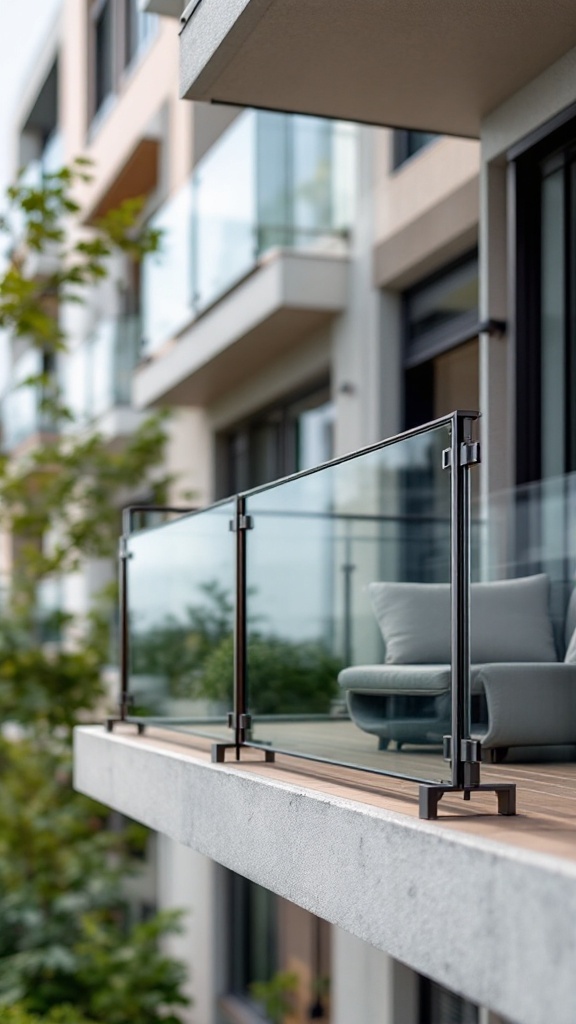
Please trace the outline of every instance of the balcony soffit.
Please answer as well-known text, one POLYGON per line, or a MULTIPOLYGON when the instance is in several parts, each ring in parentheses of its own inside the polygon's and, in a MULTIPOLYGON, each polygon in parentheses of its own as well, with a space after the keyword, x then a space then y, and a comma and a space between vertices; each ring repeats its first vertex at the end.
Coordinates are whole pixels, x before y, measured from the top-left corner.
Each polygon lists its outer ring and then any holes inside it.
POLYGON ((278 109, 477 138, 482 118, 576 45, 576 22, 572 0, 431 0, 296 0, 201 0, 181 32, 181 92, 186 98, 278 109))
POLYGON ((157 404, 202 405, 215 400, 304 340, 344 308, 347 298, 348 261, 345 257, 292 253, 279 250, 270 254, 267 261, 199 318, 176 340, 139 369, 135 376, 133 394, 135 406, 145 408, 157 404))
POLYGON ((148 196, 156 187, 158 182, 160 143, 158 139, 150 137, 142 137, 99 197, 97 203, 87 212, 85 219, 87 223, 91 223, 111 210, 117 208, 125 199, 148 196))

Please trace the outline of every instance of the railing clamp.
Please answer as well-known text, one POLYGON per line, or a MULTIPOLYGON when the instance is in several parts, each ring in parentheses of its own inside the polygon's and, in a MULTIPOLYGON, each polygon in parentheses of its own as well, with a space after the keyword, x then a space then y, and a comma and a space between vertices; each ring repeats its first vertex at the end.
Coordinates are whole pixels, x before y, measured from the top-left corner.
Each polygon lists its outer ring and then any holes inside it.
POLYGON ((442 739, 443 752, 443 756, 444 760, 448 761, 452 761, 452 739, 451 735, 444 735, 442 739))
POLYGON ((244 531, 254 529, 253 516, 242 514, 235 519, 229 521, 229 528, 231 532, 244 531))
POLYGON ((241 729, 247 730, 251 728, 252 722, 252 716, 247 713, 243 713, 237 716, 235 712, 228 712, 227 719, 228 728, 235 729, 237 726, 241 729))
MULTIPOLYGON (((479 464, 481 460, 480 443, 477 441, 463 441, 460 446, 459 455, 459 465, 462 467, 479 464)), ((451 468, 452 464, 452 448, 447 448, 442 451, 442 468, 445 469, 451 468)))
POLYGON ((481 460, 480 449, 480 443, 477 441, 471 442, 463 441, 460 447, 460 466, 466 466, 479 464, 481 460))
POLYGON ((461 742, 460 753, 461 751, 460 758, 462 762, 472 764, 481 762, 481 743, 479 740, 467 739, 463 739, 461 742))
POLYGON ((130 559, 133 555, 129 552, 128 545, 128 537, 122 535, 119 540, 119 556, 120 560, 126 560, 130 559))

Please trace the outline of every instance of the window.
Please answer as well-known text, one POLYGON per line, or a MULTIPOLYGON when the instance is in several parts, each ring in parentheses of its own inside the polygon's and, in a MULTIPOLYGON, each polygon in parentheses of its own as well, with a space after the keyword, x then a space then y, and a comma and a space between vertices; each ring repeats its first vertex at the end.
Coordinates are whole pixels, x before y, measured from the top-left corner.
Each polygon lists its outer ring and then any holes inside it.
POLYGON ((125 47, 124 58, 124 67, 128 66, 146 45, 153 36, 156 29, 157 22, 155 17, 140 10, 138 0, 124 0, 125 47))
POLYGON ((98 113, 118 90, 123 71, 131 64, 153 36, 157 26, 157 16, 139 11, 138 0, 94 0, 90 10, 92 26, 91 32, 92 60, 92 116, 98 113))
POLYGON ((267 1022, 265 994, 254 989, 254 983, 270 987, 270 994, 283 992, 295 1020, 321 1019, 328 1024, 330 1019, 328 1000, 330 957, 330 927, 328 923, 240 875, 226 870, 227 933, 228 937, 226 994, 220 1001, 220 1018, 223 1024, 232 1024, 240 1019, 267 1022))
POLYGON ((439 137, 437 134, 428 132, 400 129, 395 129, 393 143, 393 169, 398 168, 410 158, 439 137))
POLYGON ((277 897, 270 891, 233 872, 229 872, 229 907, 231 920, 229 958, 229 990, 235 995, 251 999, 250 986, 255 982, 269 982, 277 969, 278 953, 276 940, 277 926, 277 897))
POLYGON ((99 11, 95 18, 94 27, 94 43, 95 111, 99 110, 107 98, 112 94, 114 87, 113 42, 112 0, 108 0, 100 6, 99 11))
POLYGON ((406 292, 403 298, 405 389, 405 427, 409 428, 460 408, 478 408, 478 259, 476 253, 472 253, 406 292))
POLYGON ((263 411, 221 436, 219 445, 218 488, 220 496, 242 491, 303 469, 310 468, 330 459, 333 453, 333 431, 334 409, 329 393, 329 387, 325 385, 300 398, 289 400, 263 411))
POLYGON ((58 128, 59 110, 59 61, 56 57, 21 128, 19 142, 19 162, 22 167, 27 167, 31 173, 29 180, 39 182, 43 173, 49 173, 60 169, 62 162, 61 142, 58 128))
POLYGON ((419 1024, 478 1024, 479 1018, 479 1010, 477 1006, 441 985, 423 976, 420 979, 420 1003, 419 1024))
POLYGON ((516 315, 517 437, 522 440, 517 452, 517 478, 519 483, 556 477, 576 470, 576 407, 573 399, 576 381, 576 119, 572 119, 519 156, 516 167, 517 238, 516 315))

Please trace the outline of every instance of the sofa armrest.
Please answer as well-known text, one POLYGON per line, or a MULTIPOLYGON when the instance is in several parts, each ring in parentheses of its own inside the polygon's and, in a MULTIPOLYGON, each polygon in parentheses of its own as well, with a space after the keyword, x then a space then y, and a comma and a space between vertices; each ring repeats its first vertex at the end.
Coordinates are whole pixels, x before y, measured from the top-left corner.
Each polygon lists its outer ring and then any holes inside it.
POLYGON ((576 743, 576 665, 561 663, 519 663, 490 664, 479 666, 476 671, 474 690, 484 689, 488 711, 488 726, 485 735, 480 737, 485 747, 497 747, 566 744, 576 743))

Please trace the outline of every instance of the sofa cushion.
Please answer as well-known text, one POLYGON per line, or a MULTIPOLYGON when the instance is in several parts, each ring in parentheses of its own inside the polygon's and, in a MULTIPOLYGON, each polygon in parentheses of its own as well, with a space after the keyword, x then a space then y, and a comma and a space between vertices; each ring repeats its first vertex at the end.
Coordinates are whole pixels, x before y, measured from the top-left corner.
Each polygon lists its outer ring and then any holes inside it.
POLYGON ((341 689, 367 693, 373 692, 389 694, 404 694, 415 695, 440 694, 448 691, 451 686, 451 668, 449 664, 411 665, 362 665, 345 668, 339 673, 338 680, 341 689))
MULTIPOLYGON (((545 573, 533 576, 473 584, 471 588, 471 660, 476 664, 491 662, 552 662, 557 660, 552 627, 548 612, 549 581, 545 573)), ((391 583, 373 582, 368 588, 375 614, 386 644, 386 662, 390 664, 412 664, 449 663, 451 658, 450 584, 391 583)))

